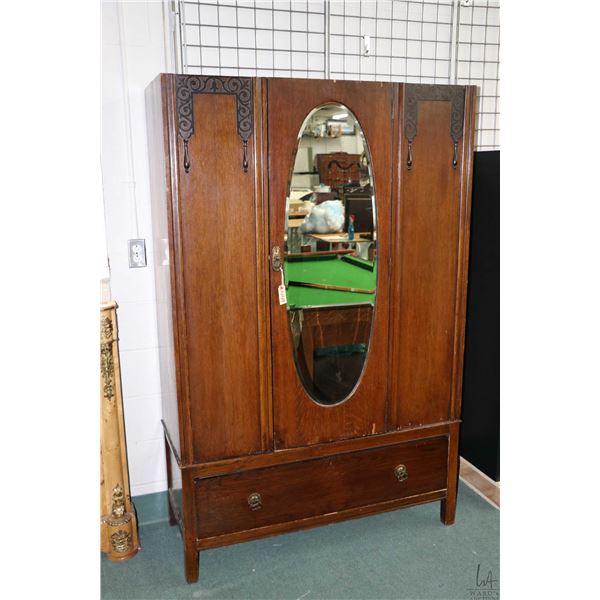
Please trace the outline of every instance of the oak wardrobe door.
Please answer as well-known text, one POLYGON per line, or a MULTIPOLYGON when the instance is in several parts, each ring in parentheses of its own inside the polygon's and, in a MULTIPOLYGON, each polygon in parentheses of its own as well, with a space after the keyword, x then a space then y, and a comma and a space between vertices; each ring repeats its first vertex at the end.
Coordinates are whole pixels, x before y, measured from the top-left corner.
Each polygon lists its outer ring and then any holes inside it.
POLYGON ((177 294, 180 335, 179 362, 186 388, 181 391, 183 410, 187 412, 188 437, 192 440, 192 462, 202 462, 260 452, 264 446, 263 408, 266 404, 266 349, 262 332, 265 328, 264 285, 265 269, 261 268, 257 256, 265 257, 262 239, 262 216, 257 208, 260 204, 260 166, 256 165, 258 116, 256 80, 247 78, 179 75, 174 77, 177 163, 177 200, 173 210, 175 218, 175 267, 178 277, 177 294))
MULTIPOLYGON (((270 286, 274 430, 275 448, 288 448, 379 433, 386 431, 385 413, 388 389, 389 267, 391 232, 391 178, 392 169, 393 109, 396 98, 394 85, 370 82, 328 81, 281 79, 267 81, 268 181, 270 248, 279 247, 283 254, 287 220, 286 204, 299 135, 308 116, 317 108, 330 104, 346 110, 354 116, 368 146, 377 217, 377 250, 376 295, 366 358, 355 388, 344 400, 323 406, 309 394, 296 368, 293 339, 288 320, 289 306, 279 304, 278 288, 281 284, 281 273, 270 268, 270 286)), ((330 156, 325 167, 346 167, 337 156, 330 156)), ((328 176, 336 176, 331 169, 328 176)), ((320 173, 321 184, 325 177, 320 173)))
POLYGON ((402 115, 398 161, 399 175, 399 197, 395 212, 396 223, 395 254, 401 258, 394 279, 395 306, 393 328, 393 397, 390 407, 390 429, 401 428, 455 419, 459 417, 466 293, 466 275, 470 202, 470 168, 473 149, 473 111, 474 87, 403 84, 402 89, 402 115))

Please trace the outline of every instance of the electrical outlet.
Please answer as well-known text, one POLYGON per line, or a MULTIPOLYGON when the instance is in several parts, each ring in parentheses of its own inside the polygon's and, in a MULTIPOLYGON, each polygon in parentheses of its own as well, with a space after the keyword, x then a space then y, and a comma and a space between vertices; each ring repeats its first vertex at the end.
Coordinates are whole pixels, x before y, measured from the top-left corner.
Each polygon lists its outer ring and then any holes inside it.
POLYGON ((129 267, 132 268, 147 267, 146 254, 145 239, 128 239, 129 257, 129 267))

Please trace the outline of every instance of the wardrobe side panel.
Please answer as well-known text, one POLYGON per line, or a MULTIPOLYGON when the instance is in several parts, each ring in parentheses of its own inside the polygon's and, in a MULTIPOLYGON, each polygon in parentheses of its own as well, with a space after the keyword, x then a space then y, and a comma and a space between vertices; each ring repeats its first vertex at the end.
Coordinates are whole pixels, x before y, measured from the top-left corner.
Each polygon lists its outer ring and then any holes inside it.
POLYGON ((178 135, 179 212, 184 290, 186 354, 193 458, 195 463, 261 452, 261 403, 265 390, 261 385, 260 334, 259 314, 262 310, 258 296, 257 239, 258 235, 255 188, 256 166, 252 135, 247 148, 248 171, 243 170, 243 144, 237 130, 238 112, 235 94, 207 92, 193 94, 193 132, 189 139, 189 173, 184 168, 183 139, 178 135))
POLYGON ((170 134, 169 130, 168 99, 169 79, 165 76, 158 76, 147 88, 145 93, 152 221, 152 258, 154 267, 157 313, 157 324, 162 405, 162 418, 177 455, 181 457, 180 430, 180 419, 178 410, 175 360, 174 319, 172 297, 172 269, 170 258, 173 254, 172 250, 171 197, 171 177, 169 155, 170 134))
POLYGON ((395 376, 390 425, 397 428, 445 421, 451 418, 458 267, 459 261, 459 232, 461 224, 461 180, 464 137, 459 140, 456 150, 457 166, 453 167, 455 157, 454 142, 451 134, 452 102, 442 98, 432 90, 431 99, 422 91, 417 102, 416 134, 412 139, 412 152, 405 132, 408 85, 404 87, 404 116, 400 141, 400 179, 399 216, 396 243, 399 260, 395 286, 398 309, 394 329, 394 364, 395 376))

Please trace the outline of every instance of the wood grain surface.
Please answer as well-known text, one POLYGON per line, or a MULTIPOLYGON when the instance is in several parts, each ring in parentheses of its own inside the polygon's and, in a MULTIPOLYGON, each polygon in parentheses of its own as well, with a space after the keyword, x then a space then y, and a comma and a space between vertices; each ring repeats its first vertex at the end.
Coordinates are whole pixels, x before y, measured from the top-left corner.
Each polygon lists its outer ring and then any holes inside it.
POLYGON ((286 448, 380 433, 386 430, 385 418, 388 389, 388 324, 391 247, 391 191, 392 169, 391 158, 393 127, 394 89, 393 84, 341 81, 309 81, 297 79, 268 79, 268 146, 270 246, 284 247, 285 207, 288 184, 295 159, 296 141, 304 120, 313 109, 327 103, 340 103, 349 108, 356 117, 364 133, 371 156, 377 212, 377 238, 378 276, 375 309, 370 345, 363 373, 353 394, 341 404, 324 408, 310 398, 298 376, 294 364, 292 343, 285 306, 280 306, 277 299, 277 287, 280 282, 280 274, 271 272, 271 315, 275 448, 286 448))
POLYGON ((195 131, 189 142, 191 168, 189 174, 179 169, 180 208, 187 345, 188 380, 190 400, 190 414, 194 461, 202 461, 262 451, 261 406, 265 393, 261 380, 258 321, 261 310, 256 282, 258 278, 255 173, 255 157, 252 144, 248 147, 249 173, 243 173, 241 142, 236 131, 236 103, 234 95, 212 94, 195 94, 194 99, 195 131))
POLYGON ((196 491, 199 531, 200 537, 208 537, 271 525, 378 503, 446 488, 447 439, 437 439, 337 456, 208 479, 197 480, 196 491), (398 481, 393 470, 401 464, 407 468, 408 478, 404 481, 398 481), (247 502, 250 494, 260 494, 261 506, 253 511, 247 502))
POLYGON ((462 299, 466 288, 464 261, 465 239, 468 234, 468 198, 462 182, 464 165, 471 162, 472 121, 465 118, 463 136, 458 145, 459 166, 453 169, 453 141, 450 135, 451 105, 449 101, 420 100, 418 108, 417 134, 412 147, 413 161, 412 169, 407 166, 407 139, 401 135, 398 162, 400 173, 398 202, 396 206, 394 247, 400 263, 394 274, 392 324, 392 400, 390 406, 390 428, 400 428, 456 418, 458 413, 451 408, 457 388, 457 380, 463 375, 456 368, 458 361, 457 353, 462 353, 461 339, 464 320, 462 299))
MULTIPOLYGON (((199 579, 198 550, 441 499, 443 523, 450 524, 455 520, 458 470, 458 445, 467 277, 475 88, 466 86, 463 135, 457 146, 458 164, 453 168, 450 103, 432 87, 433 100, 420 90, 411 168, 407 168, 407 142, 403 129, 406 84, 288 79, 253 79, 253 130, 248 142, 248 173, 242 169, 242 142, 237 132, 236 97, 223 93, 193 94, 194 131, 189 140, 190 172, 183 167, 184 145, 179 131, 174 75, 162 75, 147 88, 147 101, 154 240, 164 426, 168 464, 170 520, 182 526, 187 582, 199 579), (279 305, 277 289, 282 277, 270 268, 270 249, 284 246, 286 197, 300 127, 310 111, 326 103, 342 103, 355 114, 365 135, 371 157, 377 214, 377 287, 368 356, 359 384, 348 398, 335 406, 320 406, 307 394, 296 371, 286 307, 279 305), (407 465, 409 478, 401 483, 394 475, 394 467, 401 463, 407 465), (253 512, 247 503, 251 492, 261 495, 261 507, 253 512)), ((345 322, 336 333, 339 343, 346 343, 345 322)), ((360 336, 349 340, 363 343, 366 335, 362 318, 360 336)), ((338 327, 338 316, 326 325, 338 327)))

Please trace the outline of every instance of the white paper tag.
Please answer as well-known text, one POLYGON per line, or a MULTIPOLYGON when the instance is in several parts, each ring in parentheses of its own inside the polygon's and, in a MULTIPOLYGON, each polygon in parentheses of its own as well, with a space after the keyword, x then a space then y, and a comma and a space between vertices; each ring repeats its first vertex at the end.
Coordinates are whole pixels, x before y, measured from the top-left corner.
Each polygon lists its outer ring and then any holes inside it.
POLYGON ((280 305, 284 305, 287 304, 287 298, 286 294, 284 274, 283 267, 280 267, 281 279, 281 283, 278 287, 279 303, 280 305))
POLYGON ((284 284, 278 285, 279 304, 283 305, 287 304, 286 289, 284 284))

